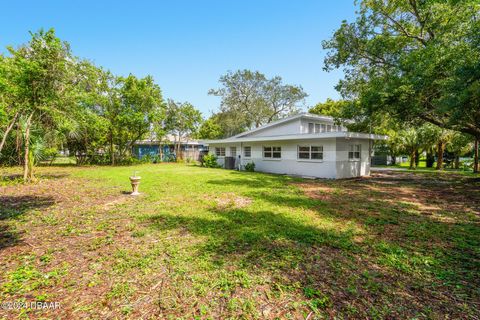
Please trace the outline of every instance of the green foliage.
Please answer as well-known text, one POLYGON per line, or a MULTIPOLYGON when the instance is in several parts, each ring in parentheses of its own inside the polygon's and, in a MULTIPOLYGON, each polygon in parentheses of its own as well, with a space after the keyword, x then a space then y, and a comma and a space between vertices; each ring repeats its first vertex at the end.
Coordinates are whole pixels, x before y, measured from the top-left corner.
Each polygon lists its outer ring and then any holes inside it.
POLYGON ((120 161, 128 155, 134 143, 147 135, 150 131, 152 123, 160 121, 165 118, 165 110, 160 89, 153 81, 151 76, 139 79, 132 75, 125 78, 121 77, 115 77, 107 73, 104 76, 104 88, 107 90, 100 100, 107 123, 107 134, 110 147, 109 151, 111 156, 112 164, 115 164, 115 157, 118 156, 120 161))
POLYGON ((356 20, 351 23, 344 21, 330 40, 323 42, 323 47, 330 50, 325 60, 325 70, 344 68, 345 78, 339 82, 337 88, 345 99, 355 99, 355 103, 350 106, 350 113, 356 120, 370 122, 378 116, 388 116, 404 121, 425 121, 446 128, 464 132, 479 137, 480 133, 479 85, 480 73, 480 21, 478 17, 480 4, 477 0, 457 1, 442 1, 364 0, 359 3, 359 10, 356 20))
MULTIPOLYGON (((17 157, 1 155, 0 160, 21 162, 22 154, 26 154, 31 142, 42 140, 44 145, 43 149, 50 148, 66 147, 76 156, 78 164, 89 163, 103 163, 107 157, 111 163, 121 163, 132 162, 128 159, 133 144, 140 139, 145 138, 154 123, 162 122, 165 117, 165 106, 160 89, 151 76, 138 78, 131 74, 126 77, 118 77, 92 64, 73 55, 68 44, 57 38, 53 29, 30 34, 32 39, 26 44, 16 49, 8 47, 9 56, 0 56, 0 130, 6 129, 1 137, 0 153, 6 142, 10 154, 12 142, 16 144, 17 157), (13 140, 7 137, 9 131, 16 133, 17 137, 13 140), (105 150, 109 153, 106 157, 105 150), (18 128, 22 130, 11 130, 18 128)), ((25 165, 26 173, 33 165, 25 165)))
POLYGON ((254 162, 250 162, 246 164, 245 167, 245 171, 252 172, 256 171, 255 170, 255 164, 254 162))
POLYGON ((208 154, 203 156, 203 166, 209 168, 216 168, 220 167, 217 162, 217 159, 215 155, 213 154, 208 154))
POLYGON ((164 122, 164 130, 168 133, 175 135, 178 139, 192 136, 196 134, 200 125, 202 121, 202 117, 200 111, 188 102, 179 103, 172 100, 168 100, 167 105, 166 118, 164 122))
POLYGON ((341 118, 342 116, 343 111, 349 103, 349 102, 341 100, 337 101, 336 101, 329 98, 323 103, 319 103, 314 106, 315 107, 310 108, 309 112, 315 114, 329 116, 336 118, 341 118))
POLYGON ((221 97, 221 110, 220 114, 226 114, 228 119, 234 119, 233 126, 229 128, 221 121, 222 117, 218 118, 222 127, 226 132, 249 128, 257 127, 281 118, 299 112, 299 105, 307 95, 300 86, 289 85, 283 84, 281 77, 277 76, 270 79, 258 71, 243 70, 239 70, 235 72, 230 72, 220 77, 220 82, 223 88, 210 90, 209 94, 221 97))
POLYGON ((217 116, 212 116, 201 124, 201 125, 198 132, 198 138, 201 139, 219 139, 224 137, 224 131, 219 120, 217 116))
POLYGON ((183 160, 183 155, 180 148, 182 140, 187 140, 196 136, 198 132, 198 129, 203 120, 200 111, 191 104, 187 102, 180 103, 172 100, 168 100, 165 120, 156 124, 157 138, 162 134, 167 133, 173 136, 175 140, 175 152, 176 160, 179 161, 183 160))
POLYGON ((48 147, 50 148, 45 148, 44 151, 43 150, 45 160, 47 160, 51 162, 49 163, 53 163, 57 157, 58 155, 58 149, 55 147, 48 147))

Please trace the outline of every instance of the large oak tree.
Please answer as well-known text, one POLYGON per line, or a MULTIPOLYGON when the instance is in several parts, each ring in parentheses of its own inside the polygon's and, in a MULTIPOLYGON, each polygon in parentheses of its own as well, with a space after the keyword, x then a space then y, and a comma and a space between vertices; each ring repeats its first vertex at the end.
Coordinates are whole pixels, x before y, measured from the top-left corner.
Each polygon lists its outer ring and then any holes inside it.
POLYGON ((307 95, 300 86, 284 84, 281 77, 277 76, 270 79, 263 74, 257 71, 243 70, 239 70, 235 72, 229 72, 220 77, 221 88, 209 90, 209 94, 221 97, 221 112, 223 115, 216 118, 234 119, 236 129, 224 131, 240 131, 257 127, 295 113, 299 112, 299 107, 307 95))
POLYGON ((425 121, 447 129, 464 132, 480 140, 480 3, 475 0, 449 1, 442 0, 364 0, 360 2, 360 8, 356 21, 349 23, 344 21, 331 39, 323 43, 324 48, 329 50, 325 63, 325 69, 343 68, 346 76, 337 86, 344 99, 357 102, 352 106, 353 113, 360 122, 380 113, 404 121, 425 121))

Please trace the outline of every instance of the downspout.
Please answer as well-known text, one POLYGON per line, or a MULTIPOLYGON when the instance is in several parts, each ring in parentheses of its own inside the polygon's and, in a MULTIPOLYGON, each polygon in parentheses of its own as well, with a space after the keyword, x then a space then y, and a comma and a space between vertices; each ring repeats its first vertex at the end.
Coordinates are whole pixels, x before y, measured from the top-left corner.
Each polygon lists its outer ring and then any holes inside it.
POLYGON ((239 171, 241 171, 243 159, 242 157, 243 151, 243 142, 240 142, 240 146, 239 159, 239 171))
POLYGON ((369 133, 370 134, 369 141, 369 147, 368 162, 369 166, 368 175, 370 175, 371 168, 372 164, 372 150, 373 146, 372 131, 372 124, 370 120, 370 124, 369 133))

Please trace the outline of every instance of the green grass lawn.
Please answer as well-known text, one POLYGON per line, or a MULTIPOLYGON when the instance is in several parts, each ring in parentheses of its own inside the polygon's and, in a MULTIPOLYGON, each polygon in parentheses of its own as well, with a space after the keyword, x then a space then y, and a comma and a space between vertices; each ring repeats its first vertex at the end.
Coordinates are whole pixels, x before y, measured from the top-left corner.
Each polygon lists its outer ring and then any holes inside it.
POLYGON ((0 310, 0 318, 79 318, 112 319, 116 318, 219 319, 235 318, 288 319, 310 318, 433 319, 478 318, 480 301, 480 183, 479 177, 440 173, 380 172, 369 178, 347 180, 303 180, 285 176, 201 168, 179 164, 159 164, 131 167, 42 167, 37 169, 38 182, 28 185, 22 184, 14 175, 21 173, 19 168, 0 169, 0 301, 59 301, 59 310, 0 310), (139 196, 131 197, 128 176, 136 169, 142 177, 139 196))
MULTIPOLYGON (((439 170, 436 169, 436 163, 434 163, 432 167, 426 167, 426 160, 420 160, 417 167, 413 169, 409 169, 410 164, 409 161, 396 164, 397 165, 376 165, 373 167, 390 168, 400 168, 410 172, 421 172, 423 173, 438 172, 439 170)), ((474 177, 479 175, 474 173, 472 168, 461 169, 447 168, 443 168, 441 171, 443 173, 453 173, 461 175, 471 176, 474 177)))

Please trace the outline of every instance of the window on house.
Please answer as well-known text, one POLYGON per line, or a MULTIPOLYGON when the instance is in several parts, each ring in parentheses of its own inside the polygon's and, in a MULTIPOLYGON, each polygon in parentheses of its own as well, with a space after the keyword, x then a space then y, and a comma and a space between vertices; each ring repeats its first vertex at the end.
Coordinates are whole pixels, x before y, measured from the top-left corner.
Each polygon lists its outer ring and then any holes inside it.
POLYGON ((348 156, 349 160, 360 160, 360 157, 361 145, 357 144, 358 145, 350 145, 349 152, 348 156))
POLYGON ((326 131, 329 132, 333 131, 332 130, 332 126, 331 125, 327 125, 326 127, 326 131))
POLYGON ((232 157, 236 157, 236 147, 230 147, 230 154, 232 157))
POLYGON ((311 146, 311 159, 316 160, 323 160, 323 146, 311 146))
POLYGON ((299 146, 298 149, 298 159, 310 159, 310 146, 299 146))
POLYGON ((307 160, 323 160, 323 146, 298 146, 298 159, 307 160))
POLYGON ((225 155, 225 147, 215 147, 215 155, 218 157, 224 157, 225 155))
POLYGON ((326 132, 326 125, 325 124, 321 124, 321 132, 326 132))
POLYGON ((269 158, 280 159, 281 157, 281 147, 268 146, 264 146, 263 149, 263 154, 264 158, 269 158))
POLYGON ((314 123, 308 123, 308 133, 314 133, 314 123))
POLYGON ((320 124, 316 123, 315 126, 315 133, 319 133, 321 129, 319 128, 321 128, 320 124))
POLYGON ((251 147, 249 146, 245 146, 244 149, 244 157, 249 158, 251 157, 251 147))

